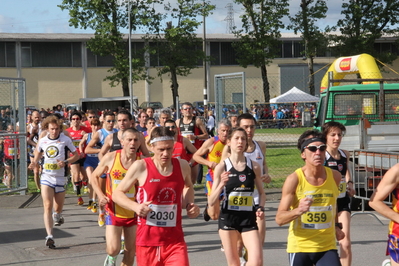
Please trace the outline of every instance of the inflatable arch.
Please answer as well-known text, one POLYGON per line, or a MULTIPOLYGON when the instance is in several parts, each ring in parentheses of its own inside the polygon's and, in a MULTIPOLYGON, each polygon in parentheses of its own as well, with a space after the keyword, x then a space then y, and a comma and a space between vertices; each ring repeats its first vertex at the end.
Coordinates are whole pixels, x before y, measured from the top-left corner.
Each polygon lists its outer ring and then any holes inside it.
MULTIPOLYGON (((341 57, 335 60, 329 68, 327 72, 324 76, 321 82, 320 93, 327 89, 328 85, 328 73, 333 71, 333 79, 343 79, 345 75, 350 74, 360 74, 361 78, 366 79, 382 79, 381 73, 376 63, 374 58, 368 54, 361 54, 357 55, 348 57, 341 57)), ((363 84, 377 83, 379 82, 363 82, 363 84)), ((332 85, 337 86, 341 83, 337 82, 332 85)))

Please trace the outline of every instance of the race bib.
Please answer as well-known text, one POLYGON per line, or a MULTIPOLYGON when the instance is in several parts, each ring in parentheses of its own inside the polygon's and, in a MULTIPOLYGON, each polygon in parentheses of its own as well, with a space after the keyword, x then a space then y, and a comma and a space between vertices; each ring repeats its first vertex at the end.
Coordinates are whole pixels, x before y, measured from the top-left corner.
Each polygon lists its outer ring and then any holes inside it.
POLYGON ((150 226, 165 227, 176 227, 177 206, 176 204, 170 205, 162 205, 150 204, 149 206, 152 210, 147 216, 146 224, 150 226))
POLYGON ((14 156, 15 154, 15 148, 8 148, 8 155, 10 156, 14 156))
POLYGON ((342 178, 338 187, 339 193, 338 198, 344 198, 346 196, 346 192, 347 184, 345 178, 342 178))
POLYGON ((81 140, 73 140, 73 145, 77 148, 78 148, 81 140))
POLYGON ((253 209, 253 192, 232 192, 229 194, 228 201, 228 210, 241 211, 252 211, 253 209))
MULTIPOLYGON (((193 135, 195 134, 193 133, 183 133, 185 132, 181 133, 182 136, 186 138, 188 138, 188 136, 193 135)), ((190 140, 191 143, 194 143, 196 141, 194 140, 190 140)))
POLYGON ((305 213, 301 215, 302 228, 307 229, 326 229, 332 227, 333 207, 334 206, 330 205, 328 206, 311 206, 308 212, 305 213))
POLYGON ((56 170, 58 170, 61 168, 58 165, 56 160, 48 160, 44 162, 43 166, 44 170, 48 172, 56 170))

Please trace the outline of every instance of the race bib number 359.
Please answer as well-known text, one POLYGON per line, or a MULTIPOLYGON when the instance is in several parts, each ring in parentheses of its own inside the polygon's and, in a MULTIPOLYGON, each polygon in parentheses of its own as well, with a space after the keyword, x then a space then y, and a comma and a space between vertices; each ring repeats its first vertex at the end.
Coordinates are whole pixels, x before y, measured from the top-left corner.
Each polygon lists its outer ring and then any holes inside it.
POLYGON ((148 206, 153 210, 147 215, 147 217, 146 224, 151 226, 164 227, 174 227, 176 226, 177 206, 176 204, 172 205, 160 205, 152 204, 148 206))
POLYGON ((305 213, 301 216, 302 228, 307 229, 326 229, 332 226, 333 208, 331 205, 329 206, 314 206, 310 207, 309 211, 305 213))

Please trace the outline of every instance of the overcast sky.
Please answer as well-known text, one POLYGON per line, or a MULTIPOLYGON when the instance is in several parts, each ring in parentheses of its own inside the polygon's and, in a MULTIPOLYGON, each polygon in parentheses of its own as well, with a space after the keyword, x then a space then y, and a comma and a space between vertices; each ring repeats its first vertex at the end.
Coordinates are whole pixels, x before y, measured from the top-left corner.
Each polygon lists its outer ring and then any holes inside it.
MULTIPOLYGON (((69 27, 68 22, 69 17, 67 11, 62 11, 56 6, 63 2, 60 0, 0 0, 0 32, 13 33, 91 33, 94 31, 88 30, 86 31, 69 27)), ((232 0, 211 0, 217 6, 212 15, 207 18, 206 23, 206 27, 207 33, 227 33, 227 28, 228 22, 224 20, 228 17, 228 11, 227 6, 229 3, 234 4, 232 0)), ((335 25, 336 21, 341 17, 340 11, 343 0, 330 0, 327 2, 329 10, 327 18, 318 25, 322 28, 328 25, 335 25)), ((242 13, 241 7, 233 4, 234 15, 234 24, 239 27, 240 23, 239 17, 242 13)), ((298 13, 300 0, 290 0, 290 14, 298 13)), ((200 31, 202 32, 202 26, 200 31)))

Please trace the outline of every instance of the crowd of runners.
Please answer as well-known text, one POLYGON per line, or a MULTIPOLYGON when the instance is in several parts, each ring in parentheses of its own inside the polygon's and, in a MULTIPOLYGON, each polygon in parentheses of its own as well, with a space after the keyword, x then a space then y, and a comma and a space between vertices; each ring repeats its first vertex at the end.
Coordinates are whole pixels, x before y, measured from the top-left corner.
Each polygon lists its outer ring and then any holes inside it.
MULTIPOLYGON (((103 265, 115 265, 118 254, 123 254, 122 265, 133 265, 135 258, 137 265, 190 265, 182 227, 182 209, 189 218, 197 218, 202 212, 204 221, 218 220, 218 232, 228 265, 264 265, 262 251, 266 236, 265 208, 266 198, 263 183, 271 182, 267 163, 265 142, 255 140, 256 120, 251 113, 232 115, 219 121, 217 125, 211 113, 207 121, 195 115, 192 103, 186 102, 181 105, 181 117, 176 119, 172 110, 167 108, 161 109, 156 118, 152 108, 140 110, 134 116, 127 110, 82 111, 72 110, 66 116, 60 106, 50 113, 45 110, 31 112, 27 123, 29 168, 33 173, 36 186, 43 199, 44 221, 46 232, 45 245, 52 249, 56 247, 53 226, 60 226, 67 221, 62 214, 67 182, 73 184, 77 205, 84 205, 90 211, 98 215, 98 225, 105 228, 107 255, 103 265), (205 183, 205 193, 208 199, 206 208, 201 212, 194 199, 194 186, 202 183, 203 166, 208 168, 205 183)), ((350 234, 350 213, 349 202, 355 191, 348 166, 349 160, 348 152, 339 148, 346 127, 336 122, 327 122, 321 131, 308 130, 299 137, 297 145, 305 165, 288 176, 282 190, 282 198, 275 218, 278 225, 290 224, 287 249, 290 266, 307 265, 351 265, 352 261, 350 234), (339 240, 339 253, 335 243, 339 240)), ((392 184, 399 183, 396 173, 392 173, 392 184)), ((5 153, 8 147, 3 137, 2 146, 5 153)), ((387 192, 375 198, 383 200, 387 192)), ((388 211, 376 203, 377 207, 391 215, 388 211)))

